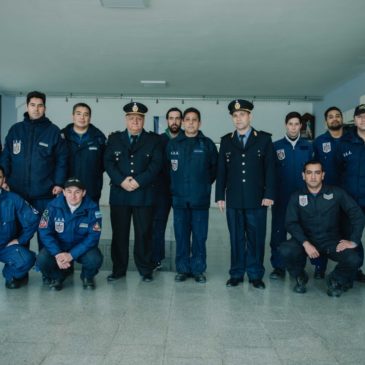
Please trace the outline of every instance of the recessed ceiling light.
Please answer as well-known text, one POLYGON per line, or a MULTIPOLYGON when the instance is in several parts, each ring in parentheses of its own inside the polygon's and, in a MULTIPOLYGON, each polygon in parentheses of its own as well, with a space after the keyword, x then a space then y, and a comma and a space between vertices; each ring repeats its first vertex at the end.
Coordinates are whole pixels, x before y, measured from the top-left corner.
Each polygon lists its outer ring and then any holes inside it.
POLYGON ((166 87, 166 83, 167 84, 165 80, 141 80, 140 83, 145 87, 157 87, 161 88, 162 87, 166 87))
POLYGON ((144 8, 146 7, 145 0, 100 0, 102 6, 106 8, 144 8))

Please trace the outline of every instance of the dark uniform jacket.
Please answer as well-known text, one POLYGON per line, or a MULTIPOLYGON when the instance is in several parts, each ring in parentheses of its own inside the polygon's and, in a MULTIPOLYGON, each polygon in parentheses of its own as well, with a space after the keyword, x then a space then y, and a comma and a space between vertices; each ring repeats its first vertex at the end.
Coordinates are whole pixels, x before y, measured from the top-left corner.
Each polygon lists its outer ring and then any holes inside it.
POLYGON ((311 143, 304 139, 299 138, 294 147, 292 145, 285 137, 275 142, 274 141, 275 159, 276 191, 276 197, 275 206, 286 206, 292 193, 301 188, 306 187, 302 176, 303 165, 312 158, 313 151, 311 143))
POLYGON ((81 139, 79 135, 73 131, 73 123, 71 123, 61 131, 65 137, 69 152, 68 167, 68 177, 76 177, 83 183, 86 188, 87 194, 95 201, 99 201, 103 183, 103 179, 104 165, 103 160, 106 142, 106 136, 97 128, 91 124, 89 125, 87 133, 83 135, 81 139))
POLYGON ((341 219, 341 209, 348 216, 351 226, 351 233, 349 239, 357 244, 360 244, 365 220, 362 212, 360 208, 352 198, 342 189, 338 187, 324 185, 316 197, 305 188, 292 194, 287 208, 286 219, 286 228, 293 238, 302 243, 306 240, 317 247, 322 248, 327 248, 338 244, 340 239, 345 239, 341 235, 340 227, 341 219))
POLYGON ((162 166, 162 149, 160 137, 157 134, 143 130, 132 149, 127 130, 120 132, 116 132, 110 135, 108 140, 104 158, 104 162, 105 168, 111 180, 110 201, 110 205, 137 206, 149 206, 153 205, 155 196, 155 189, 154 182, 162 166), (127 176, 131 176, 140 184, 139 188, 131 192, 124 190, 121 186, 121 184, 127 176))
POLYGON ((219 154, 216 187, 216 201, 225 200, 228 208, 242 209, 257 208, 261 207, 262 199, 265 198, 274 200, 275 190, 275 167, 273 145, 270 134, 252 128, 251 133, 244 148, 241 144, 235 132, 222 136, 219 154))
POLYGON ((75 260, 84 254, 92 248, 97 246, 99 242, 101 231, 101 214, 97 204, 86 195, 83 199, 81 205, 72 214, 62 193, 48 204, 47 208, 43 213, 42 217, 39 224, 39 233, 45 248, 50 254, 54 256, 62 252, 69 252, 75 260))
POLYGON ((5 247, 10 241, 16 238, 18 239, 19 244, 24 245, 30 240, 37 229, 40 216, 37 211, 33 208, 23 199, 17 194, 0 189, 0 249, 5 247))
POLYGON ((167 157, 170 162, 171 191, 173 198, 173 206, 182 208, 187 206, 194 208, 206 209, 210 207, 211 186, 215 179, 216 175, 218 153, 215 144, 200 131, 196 137, 189 138, 183 133, 170 141, 167 146, 166 153, 167 157))
POLYGON ((357 135, 357 128, 352 128, 352 130, 343 138, 341 143, 338 147, 337 160, 337 165, 340 177, 340 184, 355 200, 362 208, 365 208, 365 142, 357 135))
POLYGON ((15 124, 11 127, 5 140, 5 144, 3 152, 1 156, 1 165, 4 167, 7 180, 11 190, 19 194, 26 199, 36 199, 53 198, 52 191, 54 186, 62 186, 66 178, 68 150, 64 140, 61 136, 59 128, 51 122, 48 118, 44 117, 36 120, 29 120, 28 113, 24 113, 24 121, 15 124))

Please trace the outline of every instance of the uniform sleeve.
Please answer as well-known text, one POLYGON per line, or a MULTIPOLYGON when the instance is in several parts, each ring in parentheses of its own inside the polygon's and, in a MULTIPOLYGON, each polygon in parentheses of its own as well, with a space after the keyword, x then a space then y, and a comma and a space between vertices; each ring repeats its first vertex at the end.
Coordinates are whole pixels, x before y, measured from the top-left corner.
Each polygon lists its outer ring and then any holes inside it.
POLYGON ((4 168, 5 172, 5 176, 10 176, 11 174, 11 162, 12 136, 12 129, 10 129, 5 139, 4 149, 3 150, 1 154, 0 163, 3 168, 4 168))
POLYGON ((102 221, 101 214, 98 209, 90 209, 89 214, 88 229, 88 233, 85 238, 80 242, 76 243, 69 252, 75 260, 76 260, 92 248, 97 246, 99 243, 101 233, 102 221))
POLYGON ((38 228, 38 232, 41 240, 44 246, 51 255, 55 256, 64 251, 60 247, 60 245, 57 238, 57 234, 55 230, 53 208, 49 207, 43 212, 38 228))
POLYGON ((55 152, 55 160, 54 181, 56 186, 60 186, 62 187, 64 183, 67 178, 68 160, 68 158, 69 154, 67 144, 64 138, 62 138, 60 132, 59 134, 57 144, 56 143, 54 154, 55 152))
POLYGON ((21 232, 18 239, 19 244, 23 245, 27 243, 33 236, 37 229, 40 217, 38 212, 26 202, 26 201, 19 197, 17 197, 17 207, 16 211, 18 220, 21 226, 21 232))
POLYGON ((269 141, 266 146, 266 150, 264 163, 265 175, 265 187, 264 198, 268 199, 275 200, 275 156, 274 147, 270 137, 269 136, 269 141))
POLYGON ((317 138, 313 143, 313 157, 315 160, 319 160, 320 159, 319 148, 319 144, 317 138))
POLYGON ((287 208, 286 213, 286 217, 285 221, 286 229, 291 235, 295 239, 301 243, 308 240, 301 226, 299 211, 298 202, 298 195, 294 193, 291 196, 287 208))
POLYGON ((120 186, 123 181, 127 176, 123 175, 118 168, 117 163, 115 152, 122 148, 118 147, 117 141, 114 135, 110 135, 105 149, 104 158, 104 164, 105 170, 110 178, 113 185, 120 186))
POLYGON ((227 174, 225 158, 225 152, 224 150, 225 148, 223 139, 221 139, 220 152, 219 150, 217 168, 216 184, 215 201, 221 201, 221 200, 225 201, 225 197, 226 185, 227 174))
POLYGON ((211 185, 215 181, 217 173, 218 156, 218 152, 214 142, 210 141, 210 161, 209 172, 211 185))

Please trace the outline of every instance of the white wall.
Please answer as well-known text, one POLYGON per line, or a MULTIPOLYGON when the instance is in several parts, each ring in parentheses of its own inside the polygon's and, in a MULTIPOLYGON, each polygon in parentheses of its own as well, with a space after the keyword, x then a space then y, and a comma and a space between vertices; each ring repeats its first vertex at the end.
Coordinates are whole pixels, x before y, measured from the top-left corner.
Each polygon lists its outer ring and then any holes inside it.
MULTIPOLYGON (((78 102, 86 102, 92 109, 92 122, 108 136, 112 131, 125 129, 123 107, 129 100, 99 98, 98 103, 95 98, 69 98, 68 103, 64 97, 47 97, 46 116, 61 128, 71 122, 72 106, 78 102)), ((170 107, 176 106, 182 110, 192 106, 200 110, 202 117, 202 132, 218 144, 221 136, 233 130, 232 122, 227 107, 229 101, 221 101, 216 105, 216 101, 204 100, 186 100, 183 105, 180 100, 160 100, 157 105, 155 100, 140 98, 135 99, 145 104, 149 109, 146 119, 145 130, 153 130, 153 116, 163 116, 170 107)), ((309 102, 292 102, 288 106, 288 102, 256 101, 253 116, 252 124, 254 128, 272 133, 273 141, 283 137, 284 131, 284 119, 286 114, 292 111, 297 111, 301 113, 313 113, 313 105, 309 102)), ((22 120, 25 109, 25 97, 15 97, 4 101, 9 118, 5 115, 2 121, 2 140, 4 140, 7 131, 14 122, 22 120), (13 110, 13 114, 9 111, 13 110)), ((109 190, 108 179, 105 175, 101 204, 107 204, 109 190)))

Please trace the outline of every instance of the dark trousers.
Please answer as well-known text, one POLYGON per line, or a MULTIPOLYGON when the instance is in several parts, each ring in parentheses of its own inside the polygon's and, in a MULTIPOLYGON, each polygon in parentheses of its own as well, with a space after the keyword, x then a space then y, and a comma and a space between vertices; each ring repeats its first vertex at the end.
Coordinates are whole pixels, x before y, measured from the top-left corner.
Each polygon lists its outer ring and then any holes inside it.
POLYGON ((153 230, 152 234, 153 240, 152 256, 152 260, 154 263, 161 262, 165 257, 165 235, 169 214, 171 208, 172 200, 168 192, 165 194, 158 194, 156 201, 157 202, 154 207, 153 230))
POLYGON ((226 209, 228 227, 230 235, 231 251, 231 265, 229 273, 232 278, 242 278, 246 272, 250 280, 262 279, 265 271, 263 263, 264 259, 266 226, 267 207, 261 207, 256 209, 238 209, 228 208, 226 209))
MULTIPOLYGON (((360 263, 360 257, 356 249, 347 249, 340 252, 336 252, 336 247, 339 242, 333 242, 327 244, 323 249, 316 247, 321 256, 328 258, 338 263, 330 275, 341 284, 346 284, 352 281, 360 263)), ((302 244, 294 239, 291 239, 284 242, 280 245, 280 252, 284 260, 287 269, 291 276, 296 277, 303 273, 306 263, 307 255, 302 244)))
POLYGON ((206 271, 206 243, 208 231, 209 209, 177 208, 174 207, 174 227, 176 243, 176 256, 175 261, 176 267, 176 271, 180 273, 190 273, 194 275, 201 274, 206 271))
POLYGON ((23 246, 18 244, 14 244, 0 249, 0 262, 3 262, 5 264, 2 271, 3 275, 8 282, 13 278, 19 279, 25 276, 35 263, 35 253, 31 251, 27 248, 23 246))
MULTIPOLYGON (((51 279, 63 281, 67 276, 70 271, 67 269, 60 269, 57 264, 55 257, 48 252, 46 248, 43 248, 37 257, 37 264, 41 271, 44 276, 51 279)), ((84 278, 91 279, 97 274, 102 264, 103 260, 103 256, 98 248, 94 247, 78 258, 74 260, 82 265, 81 278, 82 280, 84 278)))
POLYGON ((113 273, 118 276, 125 275, 128 266, 129 254, 129 240, 131 219, 133 216, 133 221, 135 237, 134 244, 134 260, 138 270, 141 275, 151 274, 153 267, 151 259, 152 249, 152 234, 153 212, 153 207, 112 206, 111 211, 112 241, 111 246, 111 256, 113 264, 113 273))

